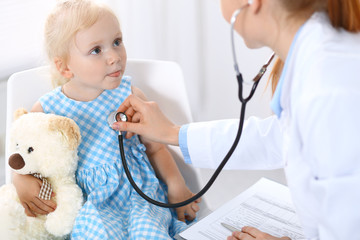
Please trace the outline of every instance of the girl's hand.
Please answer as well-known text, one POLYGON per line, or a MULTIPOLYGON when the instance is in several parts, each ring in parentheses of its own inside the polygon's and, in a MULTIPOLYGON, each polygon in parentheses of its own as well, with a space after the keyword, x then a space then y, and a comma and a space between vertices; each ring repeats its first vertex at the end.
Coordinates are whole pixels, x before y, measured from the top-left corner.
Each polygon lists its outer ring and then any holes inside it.
POLYGON ((56 203, 51 200, 44 200, 39 198, 38 196, 41 188, 42 182, 41 180, 31 175, 21 175, 15 173, 13 179, 13 183, 16 189, 20 202, 24 208, 26 216, 34 217, 38 214, 44 215, 54 211, 56 207, 56 203))
POLYGON ((227 240, 291 240, 291 239, 287 237, 283 237, 279 238, 275 237, 261 231, 256 228, 247 226, 246 226, 244 227, 243 227, 241 232, 237 231, 233 232, 232 235, 227 238, 227 240))
MULTIPOLYGON (((185 183, 180 183, 180 185, 179 182, 172 184, 168 184, 168 199, 170 203, 176 203, 181 202, 188 199, 194 195, 189 189, 186 185, 185 183)), ((189 204, 179 208, 176 208, 177 215, 179 220, 185 222, 185 219, 189 221, 194 220, 196 216, 196 211, 197 213, 200 209, 199 205, 197 204, 201 202, 201 198, 200 198, 189 204)))

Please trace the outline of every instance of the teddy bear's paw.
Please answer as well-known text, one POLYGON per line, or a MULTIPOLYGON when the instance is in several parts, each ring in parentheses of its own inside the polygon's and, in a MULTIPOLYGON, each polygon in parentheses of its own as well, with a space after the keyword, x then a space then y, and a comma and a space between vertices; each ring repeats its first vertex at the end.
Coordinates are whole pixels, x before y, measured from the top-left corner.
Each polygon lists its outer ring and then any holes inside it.
POLYGON ((10 240, 14 239, 17 240, 23 238, 23 232, 20 230, 25 228, 26 222, 26 217, 23 206, 17 201, 16 191, 13 185, 9 184, 3 185, 0 189, 0 227, 1 239, 6 239, 10 240))
POLYGON ((73 224, 73 221, 69 221, 65 215, 62 215, 61 217, 55 212, 49 214, 45 223, 45 227, 49 233, 53 234, 55 236, 63 236, 68 234, 71 232, 73 224))
POLYGON ((24 229, 25 223, 25 218, 19 216, 23 215, 23 210, 21 211, 17 211, 20 209, 13 209, 7 208, 6 209, 4 205, 0 207, 0 227, 1 239, 14 240, 22 239, 23 235, 21 229, 24 229))
POLYGON ((27 220, 27 227, 25 228, 26 232, 26 238, 22 238, 22 239, 47 240, 52 240, 56 239, 55 237, 48 232, 45 228, 44 224, 45 216, 40 216, 39 214, 39 216, 35 218, 33 217, 28 217, 27 220))
POLYGON ((21 205, 16 202, 10 203, 9 202, 6 204, 2 204, 0 208, 0 227, 1 239, 13 239, 15 240, 22 239, 23 235, 23 233, 20 229, 24 229, 26 222, 26 218, 24 212, 24 210, 21 205))

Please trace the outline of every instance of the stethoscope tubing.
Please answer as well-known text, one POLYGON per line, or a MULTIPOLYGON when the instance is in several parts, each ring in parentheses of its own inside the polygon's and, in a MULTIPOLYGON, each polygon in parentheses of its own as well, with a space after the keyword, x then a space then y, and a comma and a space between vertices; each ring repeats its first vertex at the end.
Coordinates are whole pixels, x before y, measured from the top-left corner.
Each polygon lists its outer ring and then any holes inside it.
POLYGON ((236 137, 230 149, 208 182, 197 194, 190 198, 184 201, 176 203, 165 203, 157 201, 147 196, 137 185, 133 179, 131 175, 130 171, 126 162, 126 158, 124 153, 123 140, 123 135, 119 134, 118 137, 120 152, 121 158, 125 173, 130 183, 138 194, 146 200, 151 203, 158 206, 165 208, 178 208, 187 205, 203 196, 209 189, 215 181, 218 176, 230 158, 236 148, 241 136, 242 131, 244 122, 244 118, 246 105, 246 102, 244 102, 241 107, 241 113, 240 118, 239 125, 236 137))

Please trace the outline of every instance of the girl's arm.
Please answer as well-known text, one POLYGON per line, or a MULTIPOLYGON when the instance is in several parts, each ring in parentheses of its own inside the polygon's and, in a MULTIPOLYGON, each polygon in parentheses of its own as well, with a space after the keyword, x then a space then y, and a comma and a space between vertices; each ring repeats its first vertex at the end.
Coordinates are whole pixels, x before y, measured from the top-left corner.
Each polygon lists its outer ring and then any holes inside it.
POLYGON ((38 196, 41 188, 42 182, 41 180, 31 175, 23 175, 13 172, 13 183, 16 189, 20 202, 24 208, 26 215, 32 217, 36 217, 36 214, 44 215, 54 211, 56 207, 56 203, 51 200, 44 200, 39 198, 38 196))
MULTIPOLYGON (((186 185, 185 181, 180 172, 171 154, 165 145, 158 143, 150 142, 142 138, 142 141, 145 145, 147 150, 146 151, 148 157, 159 179, 161 179, 168 187, 168 199, 170 203, 175 203, 183 201, 195 195, 190 191, 186 185)), ((179 220, 183 221, 188 220, 193 220, 196 216, 196 212, 199 211, 199 206, 197 205, 200 201, 200 199, 185 206, 176 209, 179 220)))
MULTIPOLYGON (((142 142, 146 147, 146 153, 159 179, 161 179, 168 187, 168 196, 169 202, 174 203, 180 202, 185 200, 195 195, 187 188, 185 181, 180 172, 171 154, 165 145, 158 143, 150 141, 146 138, 140 137, 142 142)), ((176 209, 178 216, 179 220, 183 221, 188 220, 192 220, 196 217, 196 213, 199 209, 198 203, 200 202, 200 198, 199 200, 180 208, 176 209)), ((132 90, 134 95, 139 97, 144 100, 146 100, 145 95, 137 88, 133 87, 132 90)))
MULTIPOLYGON (((33 217, 36 217, 36 214, 40 214, 42 215, 47 214, 54 211, 56 207, 56 203, 51 200, 44 200, 39 198, 38 196, 41 188, 42 182, 41 180, 31 175, 21 175, 13 172, 13 176, 12 180, 17 192, 20 202, 23 206, 25 210, 26 215, 33 217)), ((43 112, 42 106, 41 106, 40 102, 36 102, 30 112, 43 112)))

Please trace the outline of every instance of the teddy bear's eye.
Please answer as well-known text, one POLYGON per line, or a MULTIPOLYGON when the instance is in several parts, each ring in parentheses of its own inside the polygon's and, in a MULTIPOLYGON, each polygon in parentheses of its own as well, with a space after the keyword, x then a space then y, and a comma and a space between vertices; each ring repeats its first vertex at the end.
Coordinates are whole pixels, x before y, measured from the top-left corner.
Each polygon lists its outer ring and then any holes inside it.
POLYGON ((28 153, 30 153, 34 151, 35 150, 31 147, 28 148, 28 153))

